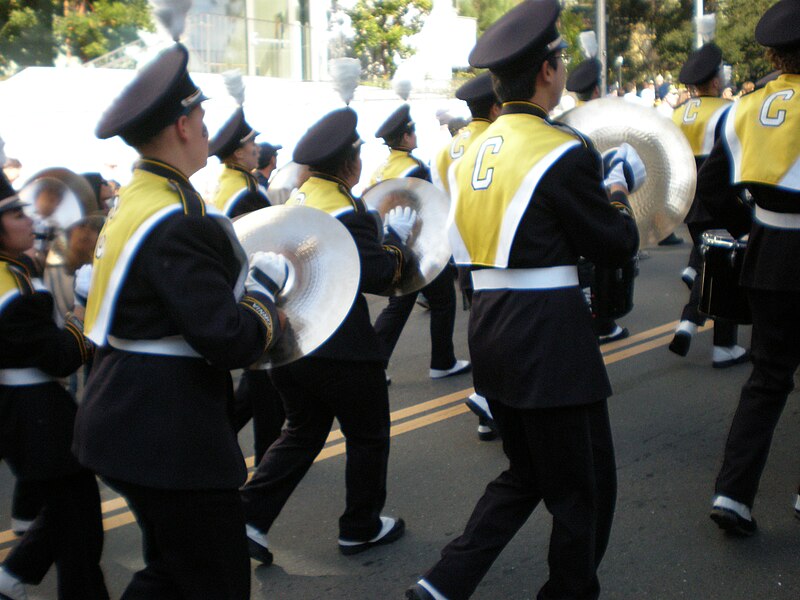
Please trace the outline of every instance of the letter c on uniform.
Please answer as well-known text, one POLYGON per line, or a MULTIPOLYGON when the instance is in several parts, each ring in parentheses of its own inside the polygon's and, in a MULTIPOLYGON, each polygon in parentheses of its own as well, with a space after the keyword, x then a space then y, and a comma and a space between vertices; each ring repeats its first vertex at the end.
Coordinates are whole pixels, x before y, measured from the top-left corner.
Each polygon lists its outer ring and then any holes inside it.
POLYGON ((482 190, 486 189, 491 185, 494 171, 494 168, 487 168, 485 174, 482 174, 483 168, 483 162, 487 152, 494 154, 498 154, 503 143, 503 137, 493 137, 487 139, 482 143, 478 153, 472 176, 472 185, 474 190, 482 190))
POLYGON ((781 90, 770 95, 763 103, 760 114, 760 120, 761 124, 767 127, 777 127, 783 124, 786 118, 786 110, 777 110, 773 116, 769 116, 774 101, 780 98, 784 101, 790 100, 794 94, 794 90, 781 90))

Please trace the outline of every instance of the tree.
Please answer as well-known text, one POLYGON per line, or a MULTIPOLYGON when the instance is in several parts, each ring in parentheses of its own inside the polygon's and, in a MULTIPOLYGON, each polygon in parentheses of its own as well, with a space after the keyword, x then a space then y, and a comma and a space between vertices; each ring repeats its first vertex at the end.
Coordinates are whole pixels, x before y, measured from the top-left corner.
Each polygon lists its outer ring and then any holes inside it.
POLYGON ((147 0, 4 0, 0 0, 0 72, 10 73, 20 67, 33 66, 51 66, 59 53, 86 61, 106 53, 137 38, 137 31, 141 29, 153 30, 151 18, 147 0))
POLYGON ((396 60, 406 58, 412 54, 414 50, 405 42, 408 37, 419 32, 422 28, 424 17, 430 13, 432 6, 432 0, 358 0, 355 6, 346 12, 350 18, 354 32, 353 49, 355 56, 361 59, 367 73, 374 77, 392 78, 396 69, 396 60))
POLYGON ((777 0, 749 0, 745 2, 730 0, 719 0, 721 15, 718 24, 717 42, 722 49, 725 62, 732 65, 734 80, 741 83, 748 80, 755 81, 775 69, 766 58, 766 50, 755 41, 754 32, 756 24, 767 8, 776 3, 777 0))
POLYGON ((479 38, 484 33, 486 29, 504 14, 513 7, 518 4, 522 0, 458 0, 458 13, 463 16, 476 18, 477 22, 477 33, 479 38))

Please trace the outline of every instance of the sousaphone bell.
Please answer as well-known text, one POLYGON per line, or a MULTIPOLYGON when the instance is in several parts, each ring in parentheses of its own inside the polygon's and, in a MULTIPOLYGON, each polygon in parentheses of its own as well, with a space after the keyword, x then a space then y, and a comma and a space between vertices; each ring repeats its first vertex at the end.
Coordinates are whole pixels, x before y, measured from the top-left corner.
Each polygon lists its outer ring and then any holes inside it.
POLYGON ((71 225, 85 216, 99 211, 96 196, 89 182, 82 176, 62 167, 46 168, 34 174, 21 189, 19 193, 20 198, 30 203, 28 209, 33 215, 49 219, 63 231, 71 225), (36 215, 36 198, 43 194, 51 195, 54 210, 50 215, 36 215))
POLYGON ((681 223, 691 207, 696 185, 696 166, 690 145, 681 131, 671 120, 661 115, 655 109, 637 105, 619 98, 603 98, 591 101, 560 116, 558 120, 574 128, 590 138, 597 150, 601 153, 627 142, 635 148, 646 166, 647 178, 643 186, 629 197, 630 202, 639 231, 641 247, 653 246, 673 232, 681 223))
POLYGON ((406 243, 414 256, 411 262, 412 269, 402 277, 399 283, 386 290, 382 295, 392 296, 409 294, 424 287, 439 275, 448 262, 452 253, 447 234, 447 219, 449 208, 449 198, 444 192, 428 182, 418 178, 404 177, 382 181, 363 193, 363 199, 369 208, 377 212, 383 222, 387 213, 393 208, 409 206, 417 212, 417 221, 406 243))
POLYGON ((236 234, 248 255, 258 251, 270 251, 284 255, 289 263, 290 271, 286 284, 276 298, 276 305, 287 317, 284 332, 276 345, 265 357, 263 366, 280 366, 294 361, 316 350, 336 331, 348 314, 358 291, 360 278, 360 259, 352 236, 338 220, 318 209, 301 206, 272 206, 249 213, 237 219, 233 225, 236 234))

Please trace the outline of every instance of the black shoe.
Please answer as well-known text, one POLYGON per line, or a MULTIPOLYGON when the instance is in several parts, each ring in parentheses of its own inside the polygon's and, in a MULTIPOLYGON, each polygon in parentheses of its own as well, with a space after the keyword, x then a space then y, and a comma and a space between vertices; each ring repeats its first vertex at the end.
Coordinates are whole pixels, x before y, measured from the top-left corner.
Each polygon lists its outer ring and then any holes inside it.
POLYGON ((598 344, 601 345, 620 340, 627 338, 630 334, 628 328, 623 328, 616 324, 611 333, 604 335, 598 335, 598 344))
POLYGON ((659 242, 658 243, 659 246, 667 246, 678 245, 683 244, 684 240, 677 236, 674 232, 659 242))
POLYGON ((691 343, 692 335, 684 331, 677 331, 674 336, 673 339, 669 345, 669 350, 674 353, 680 356, 687 356, 691 343))
POLYGON ((268 566, 273 563, 273 555, 266 546, 262 545, 248 537, 248 550, 250 558, 259 562, 263 564, 261 565, 268 566))
MULTIPOLYGON (((369 541, 357 542, 339 539, 339 546, 340 552, 344 555, 352 555, 360 553, 376 546, 389 544, 395 542, 405 534, 405 525, 402 518, 398 518, 387 532, 380 536, 369 541)), ((381 517, 382 520, 388 517, 381 517)))
POLYGON ((421 585, 417 583, 412 586, 406 590, 405 595, 406 600, 434 600, 434 597, 421 585))
POLYGON ((711 512, 710 517, 722 529, 730 534, 745 537, 753 536, 757 532, 757 527, 755 519, 749 520, 742 517, 733 510, 721 507, 714 507, 711 512))

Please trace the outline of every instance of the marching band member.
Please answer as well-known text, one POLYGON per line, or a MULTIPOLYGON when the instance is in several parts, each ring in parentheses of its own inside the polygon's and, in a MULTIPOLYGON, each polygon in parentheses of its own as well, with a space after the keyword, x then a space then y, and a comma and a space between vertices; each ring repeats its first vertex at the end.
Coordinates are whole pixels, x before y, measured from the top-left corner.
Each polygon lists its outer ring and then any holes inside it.
MULTIPOLYGON (((450 195, 448 173, 453 163, 461 157, 472 142, 499 116, 501 108, 493 88, 490 72, 485 72, 460 86, 456 92, 456 98, 466 103, 472 117, 469 124, 455 134, 453 138, 439 153, 434 160, 435 168, 431 170, 433 183, 450 195)), ((490 441, 496 438, 497 430, 486 399, 474 391, 466 401, 466 404, 479 420, 477 429, 479 440, 490 441)), ((465 305, 470 307, 473 293, 469 268, 458 267, 459 286, 465 299, 465 305)))
POLYGON ((214 206, 227 216, 232 218, 270 205, 266 195, 266 191, 259 183, 254 173, 259 164, 259 149, 254 140, 258 133, 246 122, 243 111, 239 107, 209 143, 209 156, 217 156, 224 166, 213 201, 214 206))
MULTIPOLYGON (((733 104, 721 97, 723 87, 721 70, 722 53, 719 47, 712 43, 708 43, 689 56, 679 75, 680 82, 695 88, 696 94, 675 110, 672 117, 691 145, 698 171, 710 153, 725 121, 725 115, 733 104)), ((712 217, 696 196, 684 221, 688 226, 693 242, 688 265, 682 274, 682 279, 690 289, 690 300, 683 308, 681 319, 669 348, 676 355, 687 356, 693 336, 706 319, 699 311, 702 283, 696 276, 702 265, 700 250, 702 232, 720 228, 720 221, 712 217)), ((713 368, 726 368, 748 361, 749 355, 744 348, 737 344, 737 324, 728 320, 715 318, 712 363, 713 368)))
POLYGON ((378 341, 370 321, 365 293, 379 293, 398 282, 407 268, 410 253, 404 244, 414 225, 417 214, 409 209, 396 209, 387 214, 385 234, 376 227, 375 219, 361 199, 352 196, 350 190, 359 180, 361 172, 361 140, 356 130, 357 115, 351 108, 330 112, 307 131, 295 147, 293 161, 310 167, 311 175, 286 203, 318 208, 338 219, 350 231, 359 252, 361 268, 360 291, 345 321, 327 342, 308 356, 272 371, 273 381, 283 397, 287 423, 279 439, 270 447, 242 492, 246 515, 251 557, 269 565, 273 558, 268 548, 267 533, 288 499, 324 446, 335 417, 346 440, 346 508, 339 520, 339 550, 346 555, 355 554, 375 546, 394 542, 404 534, 404 520, 380 515, 386 501, 386 478, 390 441, 390 425, 388 393, 378 341))
POLYGON ((509 11, 486 31, 470 54, 470 65, 491 70, 503 108, 500 116, 473 142, 451 172, 450 183, 453 194, 450 235, 456 263, 473 266, 474 299, 468 328, 476 391, 487 398, 511 466, 487 486, 461 536, 446 546, 438 563, 407 591, 407 599, 468 599, 494 561, 541 500, 554 518, 549 550, 550 578, 540 591, 538 598, 596 598, 600 591, 596 571, 604 553, 611 528, 616 494, 615 460, 606 402, 611 390, 577 274, 577 260, 580 255, 602 265, 623 265, 636 253, 639 236, 627 202, 627 192, 644 180, 644 166, 632 148, 623 146, 604 183, 600 157, 589 141, 572 130, 551 123, 546 116, 560 100, 567 75, 561 54, 565 45, 556 28, 561 4, 556 0, 527 0, 509 11))
MULTIPOLYGON (((752 535, 757 528, 752 512, 760 478, 767 459, 774 430, 793 385, 793 376, 800 363, 800 316, 797 309, 800 304, 800 265, 796 259, 800 250, 800 28, 800 1, 781 0, 765 12, 755 29, 755 39, 768 49, 768 57, 784 73, 759 90, 744 96, 730 109, 721 136, 698 174, 697 198, 735 237, 750 233, 740 282, 746 289, 753 319, 751 347, 753 370, 743 388, 727 439, 722 467, 717 477, 711 517, 723 530, 740 535, 752 535), (755 202, 755 212, 751 222, 751 209, 740 202, 735 193, 743 188, 750 192, 755 202)), ((799 495, 795 500, 795 512, 800 511, 799 495)))
POLYGON ((103 140, 117 135, 140 153, 130 183, 121 190, 119 202, 105 225, 95 253, 93 287, 86 313, 87 335, 99 346, 76 421, 74 449, 80 463, 97 473, 126 499, 143 533, 145 568, 135 573, 124 594, 125 600, 181 597, 243 600, 250 596, 250 570, 244 516, 237 488, 245 482, 246 467, 227 412, 232 393, 230 370, 254 364, 271 348, 282 332, 273 298, 286 281, 286 259, 270 253, 254 253, 249 265, 228 218, 205 204, 187 178, 207 164, 208 136, 201 104, 206 98, 187 73, 188 50, 176 43, 143 68, 102 116, 95 134, 103 140))
MULTIPOLYGON (((377 318, 374 325, 387 367, 394 349, 413 308, 419 293, 424 295, 430 306, 430 323, 431 355, 429 375, 433 380, 468 372, 471 368, 469 361, 456 359, 452 338, 455 323, 456 301, 452 269, 448 263, 437 277, 418 292, 390 297, 386 307, 377 318)), ((431 172, 423 162, 410 153, 417 147, 415 124, 411 118, 409 104, 404 104, 389 116, 374 135, 383 139, 390 150, 389 158, 373 173, 370 185, 393 178, 410 177, 431 181, 431 172)))
POLYGON ((38 516, 0 568, 0 598, 27 600, 24 584, 39 584, 53 563, 57 566, 59 599, 107 599, 108 595, 99 563, 102 550, 103 534, 99 492, 94 475, 79 465, 71 452, 76 405, 72 397, 58 380, 72 373, 90 357, 95 347, 84 338, 82 320, 90 276, 86 271, 78 274, 75 290, 75 305, 62 328, 55 309, 53 297, 42 284, 25 254, 34 243, 33 222, 23 211, 23 204, 4 176, 0 173, 0 458, 6 460, 14 474, 41 506, 38 516))

